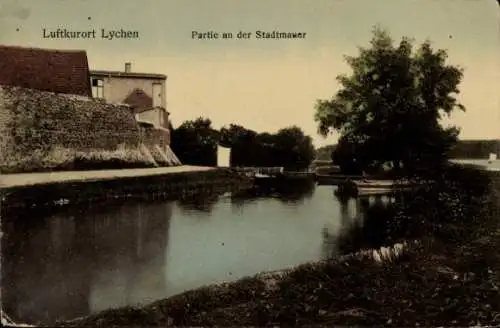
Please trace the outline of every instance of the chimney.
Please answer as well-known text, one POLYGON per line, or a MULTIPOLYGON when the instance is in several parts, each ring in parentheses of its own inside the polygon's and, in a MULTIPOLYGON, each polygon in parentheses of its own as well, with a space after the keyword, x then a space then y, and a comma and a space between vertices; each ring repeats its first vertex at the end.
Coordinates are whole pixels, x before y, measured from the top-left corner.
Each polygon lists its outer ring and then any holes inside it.
POLYGON ((131 71, 131 64, 130 62, 126 62, 125 65, 125 71, 126 73, 130 73, 131 71))

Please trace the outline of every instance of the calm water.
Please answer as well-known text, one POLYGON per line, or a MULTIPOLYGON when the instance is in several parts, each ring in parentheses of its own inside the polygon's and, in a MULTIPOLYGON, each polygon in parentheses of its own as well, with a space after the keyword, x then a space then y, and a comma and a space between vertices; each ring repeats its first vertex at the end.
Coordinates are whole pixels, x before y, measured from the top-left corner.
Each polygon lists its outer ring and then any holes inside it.
POLYGON ((93 208, 67 209, 49 213, 30 213, 2 218, 2 291, 3 307, 11 317, 28 322, 48 322, 58 319, 67 319, 125 305, 144 304, 210 283, 232 280, 263 271, 292 267, 305 262, 319 260, 334 254, 335 235, 360 212, 358 200, 342 205, 336 199, 330 186, 311 186, 287 195, 279 194, 231 196, 227 195, 191 203, 164 201, 100 205, 93 208))

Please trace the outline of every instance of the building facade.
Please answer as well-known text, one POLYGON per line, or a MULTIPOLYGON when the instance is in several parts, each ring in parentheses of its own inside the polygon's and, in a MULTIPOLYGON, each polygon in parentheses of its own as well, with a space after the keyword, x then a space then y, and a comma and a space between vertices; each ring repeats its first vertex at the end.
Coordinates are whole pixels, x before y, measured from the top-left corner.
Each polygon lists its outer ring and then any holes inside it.
POLYGON ((166 95, 166 75, 158 74, 132 72, 132 67, 131 63, 125 63, 124 71, 116 71, 90 70, 90 81, 92 89, 92 97, 118 103, 124 103, 130 105, 138 121, 152 124, 155 128, 166 129, 168 130, 169 126, 166 95))

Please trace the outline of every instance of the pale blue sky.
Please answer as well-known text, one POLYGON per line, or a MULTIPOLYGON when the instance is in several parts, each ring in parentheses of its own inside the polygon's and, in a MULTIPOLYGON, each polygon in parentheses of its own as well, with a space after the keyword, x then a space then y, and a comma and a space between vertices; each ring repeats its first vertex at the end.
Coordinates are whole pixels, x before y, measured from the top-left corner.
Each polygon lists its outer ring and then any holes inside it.
POLYGON ((133 71, 168 74, 167 101, 174 125, 199 116, 207 116, 213 120, 215 127, 231 123, 236 123, 256 130, 273 132, 282 127, 297 124, 315 139, 316 146, 335 142, 335 137, 324 139, 318 136, 313 118, 315 99, 329 98, 339 89, 334 76, 349 71, 341 56, 356 54, 356 46, 368 44, 373 24, 378 24, 388 29, 395 38, 405 35, 421 41, 429 37, 437 47, 449 49, 450 61, 465 67, 465 77, 462 85, 460 98, 468 109, 467 114, 455 114, 451 122, 462 127, 461 138, 500 138, 500 43, 499 6, 492 0, 251 0, 16 0, 2 0, 0 7, 0 44, 69 49, 83 49, 87 51, 91 69, 122 70, 125 61, 133 62, 133 71), (47 40, 42 38, 42 28, 54 29, 60 27, 75 29, 113 29, 120 28, 138 30, 142 36, 139 40, 47 40), (264 30, 269 31, 275 30, 308 33, 305 40, 191 40, 192 30, 229 32, 264 30))

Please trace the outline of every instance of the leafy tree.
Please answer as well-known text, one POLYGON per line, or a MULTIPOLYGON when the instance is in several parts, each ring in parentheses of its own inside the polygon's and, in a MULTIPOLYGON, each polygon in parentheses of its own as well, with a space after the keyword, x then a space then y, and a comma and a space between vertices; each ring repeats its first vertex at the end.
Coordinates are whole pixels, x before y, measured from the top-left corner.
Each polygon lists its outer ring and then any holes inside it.
POLYGON ((332 154, 336 147, 336 145, 326 145, 328 146, 323 146, 316 149, 316 154, 315 159, 317 160, 328 161, 332 160, 332 154))
POLYGON ((362 169, 361 164, 356 156, 355 144, 351 143, 348 139, 344 138, 340 138, 339 142, 331 154, 331 158, 334 165, 338 165, 342 173, 348 174, 353 174, 357 175, 362 173, 362 169))
POLYGON ((310 136, 306 136, 302 130, 302 129, 296 126, 292 126, 279 130, 276 136, 276 153, 283 161, 285 168, 294 170, 306 169, 311 163, 315 156, 315 150, 310 136))
POLYGON ((424 42, 415 52, 411 39, 403 38, 396 46, 388 33, 379 27, 374 27, 370 48, 359 48, 359 55, 355 57, 346 56, 346 60, 352 69, 352 74, 337 77, 342 87, 331 100, 318 100, 316 105, 315 120, 318 125, 318 132, 324 137, 334 130, 339 132, 344 143, 349 144, 353 151, 349 155, 364 168, 390 163, 396 173, 414 173, 420 169, 431 169, 439 167, 446 162, 448 150, 456 143, 459 130, 455 127, 444 128, 439 124, 443 114, 450 115, 455 109, 466 110, 454 96, 459 93, 458 87, 463 75, 463 70, 458 67, 446 64, 447 54, 445 50, 433 50, 429 41, 424 42))
POLYGON ((302 169, 308 167, 314 157, 314 148, 310 137, 304 135, 303 131, 297 127, 291 127, 280 130, 277 134, 271 134, 266 132, 260 133, 245 128, 239 125, 232 124, 227 127, 223 127, 220 132, 220 143, 232 146, 231 157, 231 165, 236 166, 283 166, 289 169, 302 169))
POLYGON ((256 139, 258 151, 258 157, 256 163, 259 166, 268 166, 272 167, 279 166, 283 166, 282 158, 278 158, 276 141, 276 135, 270 133, 264 132, 258 134, 256 139))
POLYGON ((280 130, 277 134, 263 133, 258 133, 235 124, 223 127, 218 132, 212 128, 210 119, 201 117, 195 120, 185 122, 172 132, 172 149, 184 164, 215 166, 217 161, 217 144, 232 147, 230 160, 232 166, 283 166, 289 169, 300 169, 307 168, 313 160, 315 153, 311 138, 305 135, 301 129, 295 126, 280 130))
POLYGON ((230 161, 232 166, 255 166, 255 161, 259 154, 257 152, 256 147, 257 143, 256 142, 257 132, 247 129, 242 126, 234 124, 230 124, 229 127, 223 127, 220 132, 221 136, 221 144, 230 145, 231 147, 231 156, 230 161))
POLYGON ((234 124, 230 124, 229 127, 224 126, 220 130, 220 143, 227 146, 231 145, 232 146, 240 138, 249 130, 246 129, 242 126, 234 124))
POLYGON ((211 127, 212 121, 207 118, 200 117, 195 120, 185 122, 172 132, 172 149, 177 156, 178 156, 182 163, 190 165, 215 166, 217 161, 217 145, 220 137, 219 132, 211 127))

